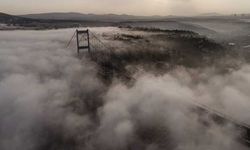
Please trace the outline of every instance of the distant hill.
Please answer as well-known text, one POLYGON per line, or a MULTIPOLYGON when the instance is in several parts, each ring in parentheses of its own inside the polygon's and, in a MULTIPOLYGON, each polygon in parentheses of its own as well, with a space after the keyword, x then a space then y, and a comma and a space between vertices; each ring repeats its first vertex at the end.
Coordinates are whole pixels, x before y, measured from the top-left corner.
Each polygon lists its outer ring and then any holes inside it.
POLYGON ((71 12, 69 13, 50 13, 32 14, 16 16, 0 12, 0 24, 7 24, 4 26, 11 26, 24 27, 28 29, 47 29, 70 28, 81 27, 114 26, 125 26, 123 25, 140 26, 155 27, 172 30, 176 29, 187 30, 191 30, 205 35, 209 34, 214 34, 214 31, 207 29, 208 28, 201 25, 197 25, 193 22, 211 22, 209 21, 216 22, 233 22, 238 22, 249 23, 249 14, 234 15, 222 16, 216 16, 220 14, 215 13, 203 14, 203 16, 186 17, 174 16, 137 16, 122 14, 124 15, 108 14, 99 15, 97 14, 84 14, 71 12))
POLYGON ((147 20, 162 19, 167 17, 159 16, 137 16, 122 14, 124 15, 110 14, 105 14, 101 15, 93 14, 86 14, 70 12, 71 13, 49 13, 33 14, 21 15, 21 17, 29 18, 34 19, 43 19, 62 20, 74 20, 85 21, 83 20, 92 21, 97 21, 114 22, 126 21, 137 20, 147 20))
MULTIPOLYGON (((21 27, 29 29, 48 29, 67 28, 84 27, 89 26, 110 26, 113 24, 109 22, 93 21, 74 20, 60 19, 49 19, 29 18, 22 16, 16 16, 3 13, 0 12, 0 24, 5 24, 8 26, 17 27, 18 30, 21 27)), ((1 27, 0 29, 1 31, 1 27)))
POLYGON ((0 23, 9 24, 22 24, 31 22, 35 21, 33 19, 25 18, 17 16, 15 16, 3 13, 0 12, 0 23))

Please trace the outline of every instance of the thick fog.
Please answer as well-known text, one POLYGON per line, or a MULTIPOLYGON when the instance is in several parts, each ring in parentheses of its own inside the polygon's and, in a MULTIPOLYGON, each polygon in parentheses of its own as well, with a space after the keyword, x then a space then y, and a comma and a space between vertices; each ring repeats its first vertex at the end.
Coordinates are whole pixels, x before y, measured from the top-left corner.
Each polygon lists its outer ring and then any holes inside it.
POLYGON ((93 66, 87 62, 81 61, 76 58, 71 50, 65 48, 65 43, 72 31, 47 31, 43 32, 29 31, 16 31, 10 32, 6 32, 1 32, 0 41, 1 48, 0 55, 0 89, 1 101, 0 99, 1 128, 0 132, 1 136, 0 145, 1 149, 38 149, 39 145, 43 145, 46 140, 51 140, 45 138, 52 138, 48 130, 61 130, 57 132, 65 132, 65 136, 71 136, 79 132, 79 128, 83 130, 92 124, 88 116, 84 114, 80 115, 76 113, 66 106, 79 100, 79 91, 83 95, 93 94, 93 92, 97 94, 102 85, 94 76, 96 71, 93 66))
MULTIPOLYGON (((55 31, 0 31, 0 150, 26 150, 82 149, 93 150, 97 149, 112 150, 135 149, 158 150, 162 149, 185 150, 223 150, 248 149, 236 139, 241 133, 230 124, 217 125, 207 116, 202 116, 192 110, 198 105, 207 105, 209 109, 219 112, 234 121, 250 124, 250 100, 250 65, 242 64, 239 69, 225 75, 218 74, 214 68, 190 69, 180 67, 162 76, 156 76, 141 70, 133 76, 136 80, 134 86, 128 87, 118 80, 108 87, 96 76, 97 72, 95 64, 86 58, 77 59, 74 48, 65 48, 68 41, 74 30, 57 30, 55 31), (208 125, 201 122, 210 122, 208 125)), ((99 33, 104 32, 100 29, 93 29, 99 33)), ((110 32, 111 28, 105 31, 110 32)))

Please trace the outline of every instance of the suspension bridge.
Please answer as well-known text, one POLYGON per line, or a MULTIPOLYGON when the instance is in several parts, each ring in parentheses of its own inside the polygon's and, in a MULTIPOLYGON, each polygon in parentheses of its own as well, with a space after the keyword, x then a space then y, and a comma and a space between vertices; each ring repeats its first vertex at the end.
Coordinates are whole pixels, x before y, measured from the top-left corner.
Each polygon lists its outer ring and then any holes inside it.
MULTIPOLYGON (((110 55, 115 51, 114 47, 108 44, 103 42, 96 33, 92 32, 88 29, 86 30, 76 30, 73 35, 69 41, 67 45, 67 48, 72 44, 75 39, 76 41, 76 51, 78 55, 81 55, 81 53, 86 53, 90 54, 93 59, 95 60, 99 58, 104 59, 109 59, 110 55), (101 55, 96 55, 96 53, 102 51, 101 55)), ((250 125, 246 124, 246 123, 238 121, 231 117, 214 109, 210 108, 210 107, 193 100, 191 104, 195 108, 194 110, 200 114, 204 114, 210 118, 210 119, 216 123, 221 124, 231 124, 236 128, 234 129, 238 130, 241 135, 239 139, 242 143, 250 147, 250 125)), ((109 75, 109 72, 105 70, 105 74, 109 75)), ((177 55, 179 54, 175 54, 173 55, 177 55)))
POLYGON ((88 29, 84 30, 76 30, 69 41, 66 47, 68 48, 72 44, 75 39, 76 41, 77 54, 80 55, 82 51, 83 53, 86 52, 90 53, 94 51, 102 51, 106 53, 109 53, 115 49, 115 48, 108 44, 103 42, 102 41, 98 36, 96 33, 92 32, 88 29))

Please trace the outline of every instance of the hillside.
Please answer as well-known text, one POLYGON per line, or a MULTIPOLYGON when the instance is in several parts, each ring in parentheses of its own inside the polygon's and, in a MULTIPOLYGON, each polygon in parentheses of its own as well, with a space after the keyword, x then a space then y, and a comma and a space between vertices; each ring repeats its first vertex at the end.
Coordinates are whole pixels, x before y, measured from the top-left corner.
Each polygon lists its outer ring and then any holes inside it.
POLYGON ((19 24, 30 23, 34 21, 33 19, 23 18, 24 17, 15 16, 3 13, 0 12, 0 23, 9 24, 19 24))
POLYGON ((160 16, 137 16, 122 14, 123 15, 111 14, 100 14, 102 15, 94 14, 86 14, 71 12, 67 13, 47 13, 33 14, 21 15, 21 17, 23 17, 35 19, 44 19, 63 20, 76 20, 80 21, 84 20, 93 21, 107 21, 116 22, 132 20, 148 20, 163 19, 168 17, 160 16))
POLYGON ((3 13, 0 13, 0 24, 5 24, 9 26, 10 24, 12 27, 12 29, 16 29, 14 28, 15 26, 18 30, 21 26, 22 29, 49 29, 66 28, 70 28, 92 26, 109 26, 113 25, 109 22, 96 21, 78 20, 67 20, 61 19, 63 20, 57 19, 39 19, 39 17, 37 18, 27 18, 23 16, 16 16, 3 13))

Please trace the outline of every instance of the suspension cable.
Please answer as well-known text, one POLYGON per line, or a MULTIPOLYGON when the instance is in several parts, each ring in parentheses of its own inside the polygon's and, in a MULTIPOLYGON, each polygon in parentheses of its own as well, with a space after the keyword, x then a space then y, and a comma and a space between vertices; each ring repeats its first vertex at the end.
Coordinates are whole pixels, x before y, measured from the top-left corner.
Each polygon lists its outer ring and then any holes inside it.
POLYGON ((74 38, 75 38, 76 33, 75 31, 73 35, 67 44, 66 47, 67 48, 70 46, 74 38))
POLYGON ((90 31, 89 31, 97 41, 103 45, 107 50, 114 50, 116 49, 112 46, 108 44, 103 42, 98 38, 96 34, 90 31))

